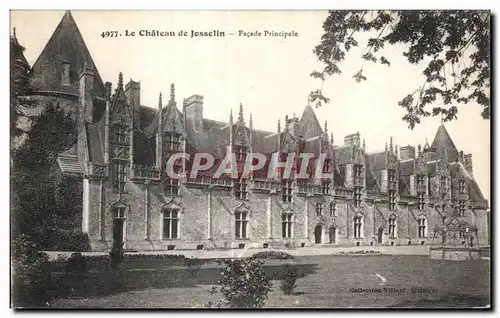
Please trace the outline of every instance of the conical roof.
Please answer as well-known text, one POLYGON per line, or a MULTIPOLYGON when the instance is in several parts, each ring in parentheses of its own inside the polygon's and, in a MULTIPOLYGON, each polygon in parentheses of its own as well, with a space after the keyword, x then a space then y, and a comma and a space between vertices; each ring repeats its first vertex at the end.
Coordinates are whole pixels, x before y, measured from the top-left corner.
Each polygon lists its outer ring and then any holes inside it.
POLYGON ((104 85, 82 36, 70 11, 66 12, 40 55, 34 64, 31 71, 31 86, 34 91, 59 92, 75 95, 79 95, 79 75, 85 63, 94 70, 94 96, 105 96, 105 90, 104 85), (68 63, 70 66, 69 86, 62 83, 63 63, 68 63))
POLYGON ((436 153, 444 159, 447 157, 447 162, 456 162, 458 159, 458 151, 451 138, 444 125, 442 123, 439 127, 434 139, 430 147, 435 149, 436 153))

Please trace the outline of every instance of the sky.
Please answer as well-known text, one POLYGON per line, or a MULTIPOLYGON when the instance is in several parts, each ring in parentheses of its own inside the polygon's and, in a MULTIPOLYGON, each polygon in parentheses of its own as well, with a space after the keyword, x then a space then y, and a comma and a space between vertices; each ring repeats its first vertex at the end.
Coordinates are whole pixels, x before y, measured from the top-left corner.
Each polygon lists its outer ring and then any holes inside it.
MULTIPOLYGON (((313 52, 322 34, 322 24, 327 15, 325 11, 103 11, 71 11, 103 80, 116 84, 119 72, 123 72, 125 83, 131 78, 141 82, 141 104, 157 108, 159 92, 168 97, 171 82, 175 84, 177 104, 182 105, 182 99, 195 94, 204 96, 204 117, 228 122, 230 109, 236 114, 242 102, 246 121, 252 113, 254 128, 276 132, 278 118, 283 123, 285 116, 300 116, 307 102, 309 92, 320 87, 319 81, 308 76, 312 71, 322 69, 313 52), (124 34, 126 30, 138 32, 142 30, 179 31, 206 31, 219 30, 226 33, 226 37, 195 38, 185 37, 101 37, 102 32, 115 31, 124 34), (297 37, 238 37, 239 30, 250 32, 279 31, 297 32, 297 37)), ((335 144, 343 144, 344 136, 357 132, 365 139, 368 152, 383 151, 391 136, 395 145, 425 145, 426 139, 431 143, 440 124, 440 118, 427 118, 411 131, 401 119, 406 111, 397 105, 399 100, 422 84, 424 65, 410 65, 401 54, 403 47, 390 47, 383 53, 391 62, 391 66, 366 63, 364 67, 365 82, 356 83, 352 76, 362 65, 361 50, 351 50, 341 65, 342 74, 330 78, 324 83, 323 92, 330 99, 330 103, 314 110, 321 124, 328 120, 328 131, 334 134, 335 144)), ((474 175, 486 199, 490 200, 490 122, 481 118, 482 107, 471 103, 459 108, 458 120, 444 124, 458 149, 472 154, 474 175)), ((18 40, 26 48, 25 55, 31 66, 35 62, 63 15, 65 11, 11 11, 11 27, 15 27, 18 40)))

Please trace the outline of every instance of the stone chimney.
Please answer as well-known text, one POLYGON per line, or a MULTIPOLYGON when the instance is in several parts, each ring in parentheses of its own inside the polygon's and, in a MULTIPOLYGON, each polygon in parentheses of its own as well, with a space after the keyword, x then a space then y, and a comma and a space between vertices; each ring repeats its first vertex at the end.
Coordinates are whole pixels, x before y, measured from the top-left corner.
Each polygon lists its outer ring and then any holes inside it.
POLYGON ((415 158, 415 147, 414 147, 410 145, 406 145, 408 146, 404 146, 399 149, 400 155, 400 160, 416 159, 415 158))
POLYGON ((466 170, 472 178, 473 174, 473 169, 472 158, 472 154, 465 154, 464 157, 464 166, 466 170))
POLYGON ((85 64, 80 74, 79 81, 79 108, 80 114, 86 122, 93 123, 93 93, 94 73, 92 67, 87 64, 85 64))
POLYGON ((139 125, 140 123, 140 82, 136 82, 131 79, 130 80, 125 86, 125 90, 124 90, 127 100, 127 102, 133 110, 133 119, 134 125, 139 125))
POLYGON ((360 144, 360 136, 359 132, 345 136, 344 140, 344 144, 347 145, 352 145, 359 146, 360 144))
POLYGON ((190 122, 193 128, 196 132, 203 130, 203 96, 197 95, 193 95, 185 100, 184 110, 186 114, 186 118, 188 122, 190 122))

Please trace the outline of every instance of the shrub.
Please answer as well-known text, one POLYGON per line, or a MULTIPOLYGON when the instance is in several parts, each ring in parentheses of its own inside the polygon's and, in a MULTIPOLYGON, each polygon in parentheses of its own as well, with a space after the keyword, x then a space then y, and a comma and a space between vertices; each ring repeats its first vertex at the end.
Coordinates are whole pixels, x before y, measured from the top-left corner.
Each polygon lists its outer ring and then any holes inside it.
POLYGON ((184 260, 184 264, 187 268, 189 272, 192 277, 196 276, 196 275, 198 271, 201 267, 204 262, 205 264, 205 261, 197 258, 187 258, 184 260))
POLYGON ((89 267, 88 260, 88 259, 84 257, 81 253, 77 252, 78 253, 72 253, 71 255, 66 261, 65 271, 68 272, 79 272, 83 273, 88 272, 89 267))
POLYGON ((112 269, 117 269, 124 259, 124 251, 123 247, 124 243, 122 242, 123 243, 114 244, 112 248, 109 253, 110 264, 112 269))
POLYGON ((21 235, 13 241, 12 251, 13 250, 12 266, 13 268, 13 303, 15 307, 39 307, 46 306, 50 300, 54 290, 51 282, 51 278, 49 269, 48 254, 37 251, 37 246, 31 238, 25 235, 21 235))
POLYGON ((45 244, 43 244, 43 248, 48 250, 57 251, 85 252, 91 250, 88 234, 84 233, 80 230, 56 229, 44 229, 45 244))
MULTIPOLYGON (((232 260, 226 259, 221 262, 225 267, 222 273, 222 278, 218 281, 219 289, 215 288, 211 292, 212 294, 220 292, 224 298, 224 303, 218 303, 218 307, 225 306, 232 308, 259 308, 263 307, 268 293, 271 289, 271 280, 265 273, 262 267, 262 261, 258 261, 251 259, 236 259, 232 260)), ((210 302, 206 306, 211 308, 214 304, 210 302)))
POLYGON ((296 268, 295 267, 288 264, 284 264, 286 265, 283 268, 283 274, 280 287, 282 291, 283 291, 285 295, 291 295, 296 287, 296 282, 298 278, 298 272, 296 268))
POLYGON ((277 251, 263 251, 255 254, 250 257, 252 259, 280 259, 284 260, 289 259, 294 259, 294 256, 289 254, 285 252, 277 251))

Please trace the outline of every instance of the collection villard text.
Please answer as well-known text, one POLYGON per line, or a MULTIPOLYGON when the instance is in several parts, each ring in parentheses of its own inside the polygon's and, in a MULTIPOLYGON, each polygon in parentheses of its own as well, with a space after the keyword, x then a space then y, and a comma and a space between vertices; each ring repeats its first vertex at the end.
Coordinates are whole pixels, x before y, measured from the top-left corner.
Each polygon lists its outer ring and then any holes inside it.
POLYGON ((181 37, 192 38, 215 37, 225 37, 228 35, 248 38, 263 37, 285 38, 290 37, 298 37, 298 32, 294 31, 279 31, 271 30, 257 31, 259 30, 250 31, 240 30, 236 33, 228 33, 220 30, 202 31, 193 30, 167 31, 151 29, 145 29, 141 30, 125 30, 121 31, 113 30, 104 31, 101 33, 101 37, 106 38, 129 37, 181 37))

